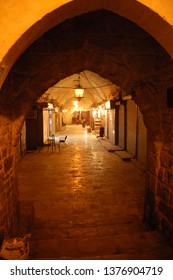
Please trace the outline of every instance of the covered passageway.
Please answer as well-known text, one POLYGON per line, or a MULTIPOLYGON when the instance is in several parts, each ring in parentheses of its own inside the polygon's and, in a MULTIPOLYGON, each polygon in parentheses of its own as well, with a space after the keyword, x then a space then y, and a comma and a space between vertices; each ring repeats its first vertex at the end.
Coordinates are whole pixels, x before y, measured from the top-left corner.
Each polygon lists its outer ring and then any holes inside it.
MULTIPOLYGON (((54 101, 60 110, 70 109, 73 98, 73 90, 76 86, 75 81, 80 78, 81 85, 85 88, 85 96, 80 102, 87 111, 102 105, 111 99, 116 105, 115 116, 111 110, 107 115, 108 119, 115 117, 115 128, 110 121, 106 131, 106 137, 110 138, 114 146, 119 145, 126 151, 131 153, 145 164, 145 190, 143 194, 143 214, 141 219, 149 230, 157 230, 169 244, 173 245, 173 171, 172 167, 173 157, 172 146, 173 68, 172 58, 173 53, 172 18, 170 1, 164 1, 164 5, 147 0, 139 1, 91 1, 76 0, 74 1, 49 1, 42 1, 34 5, 29 1, 18 2, 12 6, 13 1, 6 1, 0 11, 2 22, 0 33, 0 42, 1 46, 0 57, 0 184, 0 228, 6 237, 16 235, 19 228, 20 213, 18 173, 19 169, 21 132, 30 113, 33 109, 42 112, 46 102, 54 101), (144 161, 144 155, 141 151, 142 144, 147 154, 144 161), (136 125, 132 127, 128 120, 136 120, 136 125), (131 96, 131 99, 124 102, 126 96, 131 96), (140 136, 135 132, 142 128, 140 136), (122 131, 123 120, 127 121, 122 131), (142 141, 144 134, 147 141, 142 141), (111 133, 115 129, 115 136, 111 133)), ((39 143, 45 142, 40 138, 39 143)))

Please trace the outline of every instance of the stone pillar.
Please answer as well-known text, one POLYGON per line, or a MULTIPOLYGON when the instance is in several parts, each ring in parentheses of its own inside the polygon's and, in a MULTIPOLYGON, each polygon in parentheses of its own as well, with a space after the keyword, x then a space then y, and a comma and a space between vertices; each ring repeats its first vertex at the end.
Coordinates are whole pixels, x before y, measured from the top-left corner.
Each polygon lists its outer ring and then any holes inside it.
POLYGON ((0 228, 3 228, 5 233, 5 237, 15 235, 17 228, 18 204, 18 189, 16 172, 15 155, 15 149, 11 146, 12 138, 12 134, 10 114, 9 115, 5 115, 1 114, 0 117, 0 228))
POLYGON ((148 135, 147 159, 146 170, 146 187, 145 191, 144 210, 144 220, 147 224, 150 229, 155 229, 157 226, 157 210, 158 206, 157 195, 158 182, 158 178, 160 167, 160 151, 162 147, 162 143, 163 142, 152 139, 150 139, 148 135))
POLYGON ((158 183, 156 197, 157 195, 157 209, 158 213, 157 218, 157 224, 159 228, 159 229, 164 235, 171 243, 173 246, 173 141, 172 141, 168 143, 163 143, 163 146, 161 150, 160 159, 160 167, 158 175, 158 183))
POLYGON ((150 229, 156 229, 160 231, 169 242, 173 245, 173 139, 172 135, 173 125, 173 121, 172 111, 165 118, 164 114, 159 116, 158 112, 154 119, 161 122, 155 123, 153 119, 148 120, 151 125, 151 128, 148 124, 148 148, 147 157, 146 180, 146 187, 144 209, 144 221, 146 222, 150 229), (155 125, 152 127, 152 123, 155 125))

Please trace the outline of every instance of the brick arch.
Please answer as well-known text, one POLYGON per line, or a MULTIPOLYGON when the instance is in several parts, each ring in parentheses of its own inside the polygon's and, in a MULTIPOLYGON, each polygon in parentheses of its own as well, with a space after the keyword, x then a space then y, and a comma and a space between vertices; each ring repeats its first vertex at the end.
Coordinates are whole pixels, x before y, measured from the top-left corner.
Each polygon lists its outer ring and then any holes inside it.
MULTIPOLYGON (((170 58, 162 48, 149 36, 141 30, 136 30, 137 26, 128 22, 125 29, 120 29, 122 33, 118 40, 112 41, 112 37, 116 38, 116 31, 110 29, 112 24, 106 26, 105 32, 107 36, 107 40, 103 40, 104 33, 98 33, 102 37, 95 38, 95 35, 90 37, 85 31, 82 36, 78 36, 78 44, 69 44, 69 37, 65 28, 65 34, 58 47, 58 51, 55 43, 60 40, 56 32, 62 31, 65 25, 61 25, 47 33, 31 46, 18 60, 11 70, 3 86, 1 94, 1 106, 7 114, 7 108, 11 109, 3 122, 10 123, 8 130, 10 135, 6 144, 4 141, 4 152, 8 145, 8 153, 2 163, 7 174, 13 175, 14 198, 16 198, 17 190, 17 182, 14 180, 15 150, 20 131, 21 126, 29 109, 34 101, 47 89, 61 79, 74 73, 85 70, 90 70, 118 85, 127 92, 131 92, 135 101, 139 106, 145 118, 146 125, 151 133, 149 147, 150 151, 148 177, 152 180, 147 182, 147 192, 146 221, 153 215, 153 223, 155 223, 155 219, 158 212, 154 204, 156 194, 153 190, 152 181, 156 185, 158 182, 158 176, 163 176, 163 174, 158 175, 161 162, 160 157, 161 151, 164 155, 166 149, 163 145, 164 134, 162 124, 162 116, 168 114, 166 107, 165 90, 167 86, 173 82, 172 74, 172 62, 170 58), (134 39, 134 31, 139 35, 138 39, 127 44, 127 34, 134 39), (129 28, 133 25, 130 33, 129 28), (120 46, 123 47, 119 52, 120 46)), ((8 219, 8 225, 14 224, 15 210, 13 209, 13 222, 8 219)), ((4 186, 7 188, 9 183, 5 181, 8 176, 4 176, 4 186)), ((14 201, 7 203, 13 208, 14 201)), ((170 128, 171 122, 168 117, 169 122, 167 128, 170 128)), ((118 20, 125 20, 118 16, 118 20)), ((97 21, 97 23, 102 24, 102 21, 97 21)), ((68 20, 66 27, 70 25, 68 20)), ((104 29, 98 28, 99 31, 104 29)), ((165 128, 165 136, 167 131, 165 128)))
MULTIPOLYGON (((27 21, 27 16, 31 18, 26 24, 24 19, 23 23, 24 28, 20 22, 19 28, 12 32, 13 36, 7 45, 7 50, 2 52, 2 58, 0 63, 1 69, 0 86, 2 85, 11 68, 14 63, 26 49, 30 45, 47 31, 51 28, 63 22, 65 19, 74 17, 82 14, 100 9, 106 9, 126 18, 140 26, 155 38, 172 57, 173 55, 172 39, 173 32, 171 23, 166 22, 165 17, 161 15, 139 1, 132 1, 124 0, 120 1, 116 0, 109 0, 105 1, 101 0, 94 1, 86 0, 77 0, 73 1, 63 1, 63 4, 59 3, 59 7, 55 8, 54 6, 45 6, 44 12, 40 14, 40 9, 39 12, 39 20, 37 14, 37 8, 33 7, 33 12, 31 7, 27 15, 24 13, 27 21)), ((13 13, 13 8, 11 8, 10 13, 13 13)), ((4 39, 3 44, 7 42, 4 39)), ((7 16, 7 18, 9 27, 9 21, 7 16)), ((25 10, 25 5, 22 6, 25 10)))
MULTIPOLYGON (((89 70, 98 74, 102 77, 108 79, 113 83, 119 86, 129 94, 133 94, 133 98, 139 107, 145 118, 146 126, 153 130, 151 124, 150 117, 158 113, 158 108, 165 105, 165 97, 162 91, 166 82, 168 69, 163 64, 163 60, 167 60, 167 67, 172 68, 172 63, 169 57, 163 49, 148 34, 131 22, 109 11, 103 10, 99 10, 69 20, 47 32, 38 40, 21 56, 12 69, 2 89, 2 96, 11 98, 13 121, 19 125, 14 125, 14 145, 19 135, 21 126, 27 113, 33 102, 49 88, 62 79, 73 74, 86 70, 89 70), (88 22, 90 22, 96 31, 91 32, 88 22), (74 31, 74 26, 80 26, 81 27, 74 31), (119 24, 121 28, 115 29, 119 24), (159 102, 159 98, 164 101, 159 102), (162 84, 162 88, 158 87, 162 84)), ((7 99, 9 98, 4 98, 4 106, 7 99)), ((161 132, 157 129, 157 134, 161 132)))

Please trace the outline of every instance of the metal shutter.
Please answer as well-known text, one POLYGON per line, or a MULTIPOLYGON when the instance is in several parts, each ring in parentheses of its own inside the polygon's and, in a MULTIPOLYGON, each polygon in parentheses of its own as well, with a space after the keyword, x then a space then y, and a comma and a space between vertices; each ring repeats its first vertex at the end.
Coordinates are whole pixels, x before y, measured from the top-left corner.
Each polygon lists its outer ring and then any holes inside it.
POLYGON ((109 120, 109 125, 108 123, 109 127, 108 132, 108 137, 110 141, 114 146, 115 144, 115 109, 111 109, 110 111, 109 109, 109 116, 108 114, 109 120))
POLYGON ((124 123, 125 125, 124 120, 124 107, 122 104, 119 108, 119 146, 124 149, 125 148, 124 145, 125 141, 124 140, 125 135, 124 134, 124 130, 125 128, 124 123))
POLYGON ((105 110, 105 129, 104 134, 107 138, 108 136, 108 112, 109 111, 105 110))

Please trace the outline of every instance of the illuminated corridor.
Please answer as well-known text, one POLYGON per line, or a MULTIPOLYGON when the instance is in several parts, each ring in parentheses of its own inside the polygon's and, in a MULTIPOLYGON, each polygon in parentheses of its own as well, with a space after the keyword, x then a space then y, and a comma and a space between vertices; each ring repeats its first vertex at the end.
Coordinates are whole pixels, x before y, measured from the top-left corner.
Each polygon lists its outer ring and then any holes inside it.
POLYGON ((129 161, 123 161, 113 153, 108 152, 105 147, 101 144, 102 140, 98 138, 80 125, 66 126, 62 134, 68 134, 67 145, 61 144, 60 153, 57 146, 56 152, 44 147, 41 152, 29 153, 21 161, 19 167, 19 176, 21 212, 21 220, 20 233, 31 232, 32 236, 31 241, 31 259, 110 259, 168 259, 173 257, 172 249, 167 246, 158 233, 146 230, 145 226, 142 222, 143 218, 144 192, 144 182, 145 178, 144 173, 138 169, 129 161))
MULTIPOLYGON (((31 259, 38 259, 162 259, 173 259, 173 59, 173 3, 169 0, 162 1, 140 0, 98 0, 94 1, 84 0, 43 0, 34 5, 32 0, 8 0, 0 2, 1 25, 0 32, 0 248, 12 243, 10 238, 21 238, 31 232, 31 259), (59 143, 58 134, 67 135, 66 143, 59 143), (123 161, 118 155, 119 151, 129 158, 123 161), (54 145, 55 135, 57 141, 56 150, 54 145), (108 150, 107 144, 112 145, 112 149, 108 150)), ((4 259, 12 259, 12 256, 1 254, 4 259)), ((15 254, 14 259, 19 257, 15 254)))

